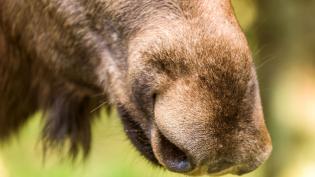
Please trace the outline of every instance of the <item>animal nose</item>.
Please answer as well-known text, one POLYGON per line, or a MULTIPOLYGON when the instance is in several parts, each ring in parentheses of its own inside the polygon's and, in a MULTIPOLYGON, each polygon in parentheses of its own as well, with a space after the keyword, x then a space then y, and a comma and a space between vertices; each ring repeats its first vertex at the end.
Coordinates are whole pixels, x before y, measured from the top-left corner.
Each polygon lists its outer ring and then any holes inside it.
POLYGON ((153 150, 160 163, 169 170, 175 172, 193 175, 211 174, 215 175, 219 175, 233 172, 238 173, 239 166, 235 165, 232 161, 224 160, 213 162, 204 161, 202 162, 195 162, 196 157, 192 154, 185 152, 185 150, 181 149, 164 136, 162 133, 157 130, 155 133, 152 133, 152 137, 151 141, 152 141, 153 150))
MULTIPOLYGON (((156 157, 161 164, 169 170, 174 172, 192 175, 204 175, 202 174, 220 175, 230 173, 239 174, 242 168, 238 165, 232 161, 226 160, 220 160, 213 162, 203 160, 201 161, 196 161, 197 155, 195 154, 188 153, 188 151, 174 144, 171 140, 167 138, 155 127, 151 133, 151 142, 152 148, 156 157)), ((243 171, 247 171, 245 167, 243 171)))
POLYGON ((203 175, 205 174, 218 176, 230 173, 240 175, 252 171, 258 167, 269 155, 271 150, 267 148, 265 152, 255 154, 258 156, 255 158, 250 157, 252 156, 245 157, 241 159, 234 157, 235 153, 231 152, 231 154, 224 154, 212 153, 216 156, 211 159, 209 153, 211 152, 203 153, 198 151, 194 151, 194 149, 185 149, 185 146, 175 142, 177 141, 172 137, 166 137, 157 127, 153 126, 151 134, 151 143, 153 152, 159 163, 171 171, 191 175, 203 175))

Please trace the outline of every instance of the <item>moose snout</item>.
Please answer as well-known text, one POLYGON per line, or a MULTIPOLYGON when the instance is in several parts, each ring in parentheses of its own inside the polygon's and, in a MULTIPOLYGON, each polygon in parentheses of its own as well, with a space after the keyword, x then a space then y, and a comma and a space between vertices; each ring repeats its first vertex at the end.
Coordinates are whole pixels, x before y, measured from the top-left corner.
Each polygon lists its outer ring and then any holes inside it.
POLYGON ((237 112, 234 116, 225 116, 218 111, 213 111, 210 98, 208 101, 203 97, 194 94, 195 98, 187 97, 193 92, 188 89, 182 89, 178 87, 170 88, 170 89, 162 95, 157 95, 154 110, 154 117, 151 128, 150 141, 154 155, 160 164, 171 171, 191 175, 213 175, 234 174, 239 175, 253 171, 261 165, 270 155, 272 148, 270 137, 264 121, 259 99, 252 100, 251 111, 248 111, 248 107, 240 105, 237 110, 247 110, 246 115, 241 111, 237 112))
MULTIPOLYGON (((255 154, 251 154, 247 152, 249 154, 244 154, 244 152, 240 152, 236 150, 224 153, 219 155, 218 150, 214 145, 212 149, 199 147, 199 151, 195 145, 194 149, 189 149, 188 145, 178 143, 176 140, 169 140, 173 138, 168 138, 157 128, 159 127, 153 126, 151 134, 151 142, 153 149, 154 153, 160 164, 167 168, 169 170, 174 172, 181 173, 194 176, 197 175, 222 175, 230 173, 231 174, 241 175, 252 171, 256 169, 260 164, 264 162, 269 155, 271 150, 271 147, 266 146, 263 151, 256 152, 255 154), (240 156, 247 156, 245 158, 240 156)), ((203 144, 198 144, 201 146, 206 146, 209 144, 206 142, 203 144)))

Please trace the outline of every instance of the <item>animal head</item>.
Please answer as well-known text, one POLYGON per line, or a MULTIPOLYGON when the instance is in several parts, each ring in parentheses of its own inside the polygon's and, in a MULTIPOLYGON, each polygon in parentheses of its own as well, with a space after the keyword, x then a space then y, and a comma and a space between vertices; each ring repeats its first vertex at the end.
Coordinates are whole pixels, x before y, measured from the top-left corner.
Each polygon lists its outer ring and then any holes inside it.
MULTIPOLYGON (((126 133, 139 152, 152 162, 173 171, 190 175, 200 175, 204 174, 219 175, 227 173, 242 174, 254 170, 267 159, 272 149, 269 135, 264 122, 256 74, 250 51, 245 37, 236 20, 229 0, 197 1, 184 0, 180 1, 170 0, 161 1, 145 0, 134 2, 123 0, 66 1, 55 0, 51 1, 31 1, 21 3, 17 1, 4 1, 0 3, 1 16, 1 31, 5 32, 8 46, 19 50, 32 68, 31 75, 26 78, 31 80, 29 92, 33 89, 36 99, 31 110, 41 108, 48 110, 48 119, 45 131, 51 141, 63 141, 69 136, 75 152, 78 145, 83 145, 83 149, 87 151, 89 147, 90 125, 89 111, 95 95, 102 92, 109 103, 117 108, 126 133), (33 18, 25 19, 29 13, 33 18), (36 96, 37 91, 42 94, 36 96)), ((10 115, 7 110, 0 118, 3 122, 5 116, 10 115)), ((2 60, 8 66, 9 61, 2 60)), ((7 68, 1 68, 5 73, 7 68)), ((14 99, 8 95, 7 99, 14 99)), ((17 61, 18 56, 14 55, 17 61)))
POLYGON ((192 15, 187 17, 169 17, 160 21, 149 22, 148 28, 138 32, 130 41, 128 63, 128 71, 125 89, 129 88, 127 102, 120 101, 118 107, 127 133, 140 152, 152 161, 160 164, 172 171, 193 175, 200 175, 204 174, 219 175, 227 173, 240 174, 246 173, 255 169, 266 160, 271 151, 271 141, 264 122, 256 74, 250 51, 244 36, 232 14, 229 1, 207 2, 199 2, 193 1, 180 4, 180 8, 187 14, 192 15))

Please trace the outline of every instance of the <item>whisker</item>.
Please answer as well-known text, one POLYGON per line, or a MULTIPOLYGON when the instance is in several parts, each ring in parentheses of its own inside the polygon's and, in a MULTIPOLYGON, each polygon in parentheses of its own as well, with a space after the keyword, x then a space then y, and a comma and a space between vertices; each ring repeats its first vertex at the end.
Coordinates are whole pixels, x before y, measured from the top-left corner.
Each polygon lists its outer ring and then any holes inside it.
POLYGON ((264 49, 264 47, 260 47, 260 48, 253 49, 252 53, 254 58, 259 57, 262 52, 264 49))
POLYGON ((104 102, 103 102, 99 105, 90 111, 90 113, 92 113, 96 111, 102 107, 103 106, 107 104, 107 101, 106 101, 104 102))
POLYGON ((140 130, 125 130, 125 132, 143 132, 140 130))
POLYGON ((264 66, 271 61, 277 60, 276 59, 276 57, 275 56, 271 57, 271 56, 268 58, 267 56, 268 59, 265 60, 256 67, 256 70, 258 70, 262 68, 264 66))

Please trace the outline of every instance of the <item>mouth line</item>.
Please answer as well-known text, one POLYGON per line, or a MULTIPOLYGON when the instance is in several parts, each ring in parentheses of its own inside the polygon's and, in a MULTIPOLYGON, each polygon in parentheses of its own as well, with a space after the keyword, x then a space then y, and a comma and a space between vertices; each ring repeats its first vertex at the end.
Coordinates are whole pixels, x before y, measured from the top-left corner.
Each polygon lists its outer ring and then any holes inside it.
POLYGON ((186 175, 193 176, 209 175, 212 176, 220 176, 230 174, 239 174, 239 165, 226 168, 227 169, 219 170, 220 169, 213 171, 209 171, 209 165, 206 165, 206 164, 202 166, 198 168, 197 168, 192 171, 188 173, 186 173, 186 175))
POLYGON ((238 167, 236 165, 235 167, 231 167, 223 170, 219 172, 212 173, 208 173, 208 175, 215 176, 220 176, 225 175, 230 173, 231 174, 236 174, 234 173, 238 171, 238 167))

